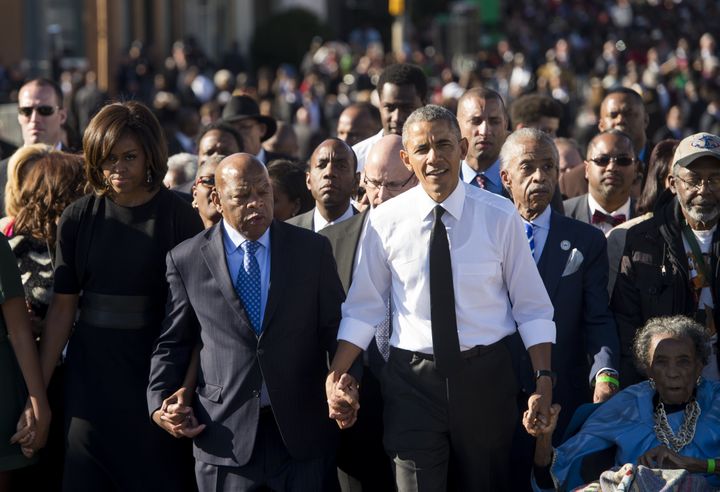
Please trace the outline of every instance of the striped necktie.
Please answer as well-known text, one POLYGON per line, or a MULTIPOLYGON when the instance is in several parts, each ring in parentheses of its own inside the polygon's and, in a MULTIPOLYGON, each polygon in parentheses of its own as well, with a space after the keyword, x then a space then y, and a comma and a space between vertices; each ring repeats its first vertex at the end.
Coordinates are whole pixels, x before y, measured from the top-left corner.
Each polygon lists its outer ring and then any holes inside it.
POLYGON ((534 259, 535 253, 535 246, 534 229, 534 225, 529 222, 524 222, 527 238, 531 253, 534 259))

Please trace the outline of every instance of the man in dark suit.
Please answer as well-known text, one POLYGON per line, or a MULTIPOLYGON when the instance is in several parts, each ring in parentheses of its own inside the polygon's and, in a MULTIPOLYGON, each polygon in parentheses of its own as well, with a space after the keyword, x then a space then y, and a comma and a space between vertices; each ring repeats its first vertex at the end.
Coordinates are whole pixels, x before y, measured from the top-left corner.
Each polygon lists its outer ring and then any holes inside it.
POLYGON ((198 394, 191 410, 183 405, 176 411, 201 424, 188 423, 189 434, 194 436, 197 481, 201 491, 253 490, 263 486, 276 490, 328 491, 337 485, 334 460, 338 431, 328 417, 323 385, 327 371, 327 358, 334 350, 343 293, 327 239, 280 222, 273 222, 273 192, 265 166, 250 154, 235 154, 224 159, 216 170, 217 193, 214 200, 224 219, 218 224, 182 244, 169 253, 167 275, 170 288, 167 315, 152 358, 148 398, 149 410, 155 421, 168 430, 184 435, 182 427, 173 427, 166 419, 170 402, 178 403, 178 396, 168 397, 183 385, 195 346, 199 346, 199 362, 196 373, 198 394))
MULTIPOLYGON (((342 432, 338 458, 338 465, 341 489, 345 492, 366 491, 394 491, 391 463, 383 448, 382 400, 380 389, 379 376, 388 354, 389 320, 388 315, 378 328, 378 334, 366 351, 365 364, 360 392, 362 408, 355 426, 342 432)), ((364 170, 364 184, 371 209, 417 185, 417 179, 413 173, 405 168, 399 153, 402 148, 402 139, 399 135, 391 134, 381 138, 369 151, 364 170)), ((319 232, 331 241, 341 281, 346 292, 350 286, 363 228, 368 212, 367 210, 343 222, 329 226, 319 232)))
POLYGON ((588 177, 589 189, 588 193, 564 201, 565 215, 580 221, 592 224, 606 234, 614 227, 634 217, 635 200, 631 196, 631 190, 638 175, 639 170, 631 136, 619 130, 609 130, 595 136, 588 145, 587 155, 584 164, 585 173, 588 177))
MULTIPOLYGON (((18 122, 21 128, 23 145, 29 145, 37 143, 44 143, 60 150, 68 150, 62 146, 62 126, 67 118, 67 111, 63 106, 63 97, 62 92, 58 84, 48 79, 38 78, 27 82, 20 89, 18 95, 18 122)), ((4 199, 5 189, 8 179, 8 168, 9 156, 0 162, 0 208, 4 214, 4 199)))
POLYGON ((260 161, 267 165, 271 160, 288 158, 288 156, 267 151, 262 147, 262 143, 271 138, 277 130, 277 123, 272 117, 261 115, 256 101, 249 96, 242 95, 238 96, 232 96, 223 109, 222 120, 230 124, 239 132, 243 139, 245 152, 255 155, 260 161))
MULTIPOLYGON (((619 348, 615 323, 608 305, 607 283, 608 267, 605 239, 601 232, 588 225, 557 214, 548 207, 558 181, 558 154, 551 137, 535 129, 522 129, 510 135, 501 151, 501 176, 524 222, 530 248, 553 306, 557 333, 551 364, 557 375, 553 397, 563 407, 555 436, 561 437, 576 408, 583 403, 604 401, 618 389, 617 359, 619 348)), ((524 409, 535 385, 526 351, 519 336, 515 334, 508 340, 520 386, 518 409, 524 409)), ((519 425, 515 435, 514 454, 522 471, 514 474, 519 480, 513 490, 528 489, 533 445, 528 434, 519 425)))
POLYGON ((306 184, 317 204, 312 210, 289 219, 288 223, 317 232, 327 226, 341 222, 350 218, 359 212, 351 205, 351 199, 356 193, 358 185, 357 160, 355 153, 347 143, 337 138, 331 138, 322 142, 314 151, 311 156, 306 174, 306 184))

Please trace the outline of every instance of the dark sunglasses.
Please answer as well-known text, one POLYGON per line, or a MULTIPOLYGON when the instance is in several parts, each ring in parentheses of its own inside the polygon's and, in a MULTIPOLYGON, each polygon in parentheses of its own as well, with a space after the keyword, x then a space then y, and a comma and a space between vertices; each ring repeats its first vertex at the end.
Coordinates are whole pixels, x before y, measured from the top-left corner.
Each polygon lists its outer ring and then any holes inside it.
POLYGON ((207 176, 199 176, 196 181, 196 184, 201 184, 208 187, 214 187, 215 185, 215 179, 214 175, 211 175, 207 176))
POLYGON ((37 111, 38 114, 42 116, 49 116, 55 113, 56 109, 60 109, 56 106, 41 105, 43 106, 36 106, 18 107, 18 113, 25 117, 29 117, 32 115, 33 111, 37 111))
POLYGON ((597 157, 588 159, 597 165, 602 167, 606 167, 613 161, 617 166, 626 167, 632 165, 635 161, 635 157, 625 156, 614 156, 602 155, 597 157))

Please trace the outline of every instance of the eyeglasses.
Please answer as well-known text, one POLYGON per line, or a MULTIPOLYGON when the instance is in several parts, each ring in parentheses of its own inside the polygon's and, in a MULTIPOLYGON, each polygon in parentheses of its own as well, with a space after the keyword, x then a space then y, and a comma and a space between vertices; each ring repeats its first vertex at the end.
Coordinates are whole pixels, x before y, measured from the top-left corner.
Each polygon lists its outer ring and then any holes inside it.
POLYGON ((688 188, 692 189, 699 190, 704 183, 711 191, 715 192, 720 190, 720 176, 712 176, 708 178, 704 179, 696 177, 690 177, 690 179, 684 179, 678 175, 674 175, 674 177, 683 182, 688 188))
POLYGON ((199 176, 196 180, 195 184, 201 184, 209 188, 211 188, 215 186, 215 179, 214 175, 210 175, 206 176, 199 176))
POLYGON ((23 116, 29 118, 32 114, 34 110, 40 115, 45 117, 53 115, 60 108, 56 106, 43 105, 39 106, 32 106, 18 107, 18 113, 23 116))
POLYGON ((635 158, 630 156, 616 156, 602 155, 597 157, 588 159, 597 165, 603 167, 605 167, 614 161, 617 166, 626 167, 631 165, 635 162, 635 158))
POLYGON ((375 180, 369 179, 365 176, 364 178, 364 182, 366 186, 372 189, 379 189, 382 187, 389 191, 399 191, 411 180, 415 173, 411 173, 407 179, 403 183, 391 182, 380 182, 375 180))

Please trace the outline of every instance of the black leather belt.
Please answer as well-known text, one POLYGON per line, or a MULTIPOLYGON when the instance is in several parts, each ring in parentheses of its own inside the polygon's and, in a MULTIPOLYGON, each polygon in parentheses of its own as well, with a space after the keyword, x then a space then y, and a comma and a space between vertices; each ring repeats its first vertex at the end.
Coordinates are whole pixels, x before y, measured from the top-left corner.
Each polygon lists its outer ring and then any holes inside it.
MULTIPOLYGON (((470 349, 461 352, 461 358, 467 359, 489 353, 496 349, 502 342, 501 340, 490 345, 478 345, 470 349)), ((433 354, 428 354, 420 352, 409 351, 395 347, 390 347, 391 352, 395 352, 402 357, 408 359, 414 356, 424 360, 434 361, 434 357, 433 354)))
POLYGON ((129 329, 141 329, 159 323, 162 318, 162 314, 157 305, 153 305, 152 298, 148 296, 130 296, 98 294, 91 292, 83 292, 80 302, 80 313, 79 320, 83 323, 102 328, 129 329))

